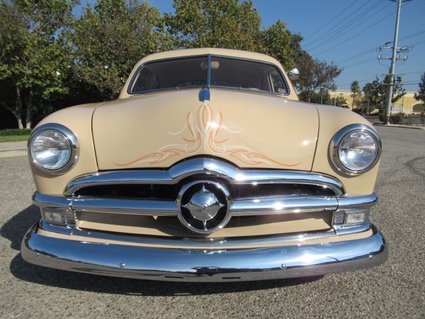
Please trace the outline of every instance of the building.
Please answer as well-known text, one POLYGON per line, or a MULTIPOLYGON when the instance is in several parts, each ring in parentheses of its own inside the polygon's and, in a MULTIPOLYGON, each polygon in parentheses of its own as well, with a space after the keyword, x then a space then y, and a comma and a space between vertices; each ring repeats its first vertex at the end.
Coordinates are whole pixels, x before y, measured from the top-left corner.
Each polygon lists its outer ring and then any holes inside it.
MULTIPOLYGON (((407 92, 404 96, 393 104, 392 109, 392 114, 401 113, 409 114, 416 113, 420 113, 424 111, 424 107, 422 102, 415 99, 414 96, 415 92, 407 92)), ((336 91, 329 91, 331 100, 337 97, 342 97, 346 99, 348 107, 353 110, 353 101, 352 92, 348 90, 338 90, 336 91)), ((362 95, 363 98, 363 92, 362 95)))

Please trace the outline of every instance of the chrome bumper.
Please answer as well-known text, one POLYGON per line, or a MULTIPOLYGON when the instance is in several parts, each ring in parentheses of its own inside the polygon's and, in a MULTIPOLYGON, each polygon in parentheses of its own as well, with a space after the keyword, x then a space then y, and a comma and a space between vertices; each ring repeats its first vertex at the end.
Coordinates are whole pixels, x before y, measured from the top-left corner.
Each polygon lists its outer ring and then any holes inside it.
POLYGON ((27 233, 22 243, 21 252, 23 259, 30 263, 42 266, 65 270, 102 275, 154 280, 200 282, 247 281, 315 276, 338 272, 357 270, 381 264, 386 260, 387 252, 384 237, 376 228, 372 226, 373 234, 369 237, 361 239, 338 242, 307 245, 297 245, 250 249, 220 250, 203 250, 148 248, 144 247, 114 244, 104 244, 48 237, 37 233, 38 225, 34 225, 27 233))

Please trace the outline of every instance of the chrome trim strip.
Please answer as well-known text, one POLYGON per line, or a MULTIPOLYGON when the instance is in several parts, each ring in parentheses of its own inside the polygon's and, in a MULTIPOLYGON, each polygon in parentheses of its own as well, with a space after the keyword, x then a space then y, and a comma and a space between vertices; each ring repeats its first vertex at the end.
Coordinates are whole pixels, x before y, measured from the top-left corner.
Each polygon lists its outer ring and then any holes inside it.
MULTIPOLYGON (((373 206, 377 201, 377 197, 374 193, 369 195, 350 197, 262 197, 250 199, 236 199, 231 203, 229 211, 229 216, 255 216, 279 214, 288 214, 327 211, 335 211, 339 209, 360 208, 373 206)), ((142 215, 159 216, 178 216, 180 211, 178 201, 145 200, 83 197, 70 198, 46 195, 36 192, 33 196, 33 203, 38 206, 43 207, 69 207, 76 211, 89 212, 142 215)))
POLYGON ((222 178, 237 184, 289 184, 312 185, 320 185, 332 189, 336 195, 343 195, 344 191, 342 183, 330 176, 323 174, 296 171, 256 169, 241 169, 231 164, 212 158, 192 158, 176 164, 167 170, 155 169, 126 170, 102 172, 84 175, 76 178, 67 185, 64 194, 66 196, 71 196, 80 189, 87 187, 99 185, 134 184, 175 184, 188 177, 194 175, 204 174, 222 178))
POLYGON ((112 244, 101 244, 47 237, 37 234, 37 225, 34 225, 25 236, 21 248, 21 253, 24 260, 37 265, 59 269, 93 274, 155 280, 205 282, 243 281, 315 276, 338 272, 349 271, 371 267, 383 263, 387 257, 387 251, 384 237, 377 229, 373 227, 373 235, 367 238, 322 244, 298 245, 238 250, 224 250, 198 251, 175 249, 150 248, 112 244))
POLYGON ((97 231, 87 231, 76 228, 72 226, 62 226, 54 225, 44 222, 40 222, 39 228, 47 231, 64 235, 74 235, 88 238, 88 242, 92 238, 96 238, 108 241, 120 241, 144 245, 155 245, 166 246, 171 249, 180 249, 180 247, 191 250, 201 249, 207 245, 210 249, 221 250, 230 247, 237 247, 237 249, 247 249, 247 247, 266 245, 273 245, 281 243, 294 242, 301 242, 314 239, 321 239, 325 240, 336 235, 353 234, 367 231, 371 228, 371 224, 367 223, 347 228, 342 228, 337 231, 333 230, 315 232, 299 234, 274 235, 268 236, 261 236, 242 238, 176 238, 130 235, 116 234, 97 231))
POLYGON ((370 207, 376 204, 378 200, 377 194, 373 193, 372 194, 359 196, 353 196, 349 197, 347 196, 337 197, 338 202, 339 206, 338 208, 340 209, 357 208, 370 207))
POLYGON ((81 212, 93 212, 104 213, 123 214, 138 215, 161 216, 177 216, 179 210, 178 209, 175 201, 145 200, 134 200, 114 199, 92 198, 73 198, 71 204, 73 210, 81 212))
POLYGON ((337 209, 338 205, 338 200, 334 197, 271 197, 269 198, 260 198, 245 200, 234 200, 230 209, 230 214, 233 216, 249 216, 256 215, 254 216, 264 215, 283 214, 304 213, 309 212, 332 211, 337 209))
POLYGON ((365 231, 368 229, 370 229, 371 225, 369 221, 368 221, 362 224, 353 225, 345 226, 344 225, 334 229, 335 233, 340 236, 342 235, 346 235, 361 232, 362 228, 364 232, 365 231))
POLYGON ((69 207, 71 204, 71 198, 49 195, 45 195, 38 192, 35 192, 32 197, 32 201, 34 205, 36 205, 40 207, 69 207))

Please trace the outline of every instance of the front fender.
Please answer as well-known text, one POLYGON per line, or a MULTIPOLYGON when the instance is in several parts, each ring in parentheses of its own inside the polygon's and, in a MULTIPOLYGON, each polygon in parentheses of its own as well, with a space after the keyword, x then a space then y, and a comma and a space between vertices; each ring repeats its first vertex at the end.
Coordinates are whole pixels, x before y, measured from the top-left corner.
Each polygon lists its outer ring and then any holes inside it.
POLYGON ((63 109, 56 112, 50 115, 41 121, 38 126, 49 123, 58 123, 70 129, 77 137, 79 146, 77 163, 68 171, 61 175, 52 175, 44 173, 31 165, 34 179, 38 191, 47 195, 62 195, 67 184, 76 176, 90 172, 94 172, 98 170, 92 134, 92 118, 93 112, 97 104, 85 104, 63 109))

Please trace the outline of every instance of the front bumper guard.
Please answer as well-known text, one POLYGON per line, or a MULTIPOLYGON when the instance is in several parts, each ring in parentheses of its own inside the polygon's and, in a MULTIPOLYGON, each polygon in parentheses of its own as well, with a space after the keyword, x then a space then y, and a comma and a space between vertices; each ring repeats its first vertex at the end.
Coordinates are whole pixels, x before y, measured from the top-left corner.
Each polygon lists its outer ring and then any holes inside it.
POLYGON ((384 236, 372 225, 373 234, 369 237, 360 239, 318 244, 282 246, 265 248, 225 250, 202 250, 151 248, 127 245, 97 243, 48 237, 37 233, 38 223, 28 231, 22 243, 21 252, 23 259, 30 263, 51 268, 101 275, 153 280, 197 282, 248 281, 317 276, 333 273, 363 269, 378 265, 384 262, 388 256, 384 236))

